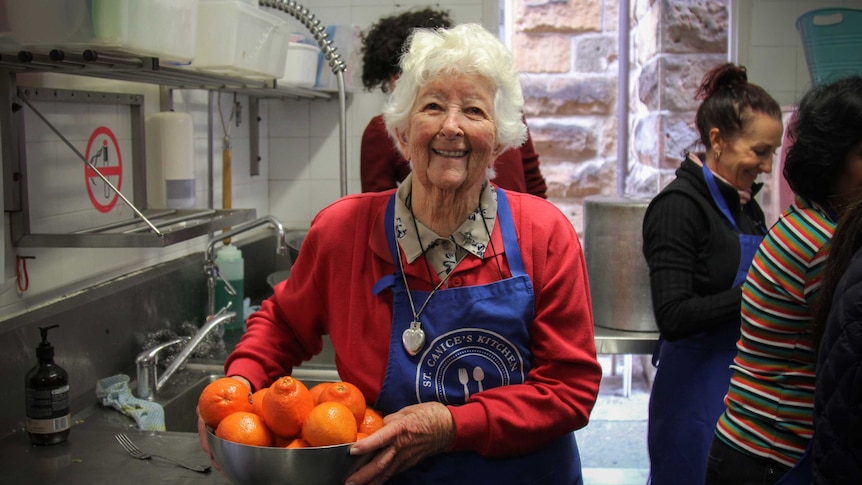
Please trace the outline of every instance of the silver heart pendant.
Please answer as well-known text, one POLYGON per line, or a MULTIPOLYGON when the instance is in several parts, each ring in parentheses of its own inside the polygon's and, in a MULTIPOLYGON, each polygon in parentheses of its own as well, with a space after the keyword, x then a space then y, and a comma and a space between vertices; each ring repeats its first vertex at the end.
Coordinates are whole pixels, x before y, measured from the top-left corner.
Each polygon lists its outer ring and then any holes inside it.
POLYGON ((406 329, 402 334, 402 342, 405 349, 411 356, 415 356, 422 348, 425 342, 425 333, 421 328, 419 322, 412 322, 410 328, 406 329))

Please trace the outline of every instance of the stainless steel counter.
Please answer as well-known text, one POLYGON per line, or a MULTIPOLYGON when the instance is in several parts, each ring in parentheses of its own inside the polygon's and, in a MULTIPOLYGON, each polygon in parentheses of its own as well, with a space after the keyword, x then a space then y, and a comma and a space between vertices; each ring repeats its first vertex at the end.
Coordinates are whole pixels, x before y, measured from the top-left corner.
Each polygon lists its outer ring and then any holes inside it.
MULTIPOLYGON (((26 433, 22 431, 7 436, 0 441, 0 467, 3 471, 1 483, 24 483, 85 485, 122 483, 128 481, 139 483, 203 484, 226 485, 231 482, 219 472, 214 469, 206 474, 189 471, 158 459, 143 461, 131 458, 116 442, 114 434, 125 431, 143 450, 167 455, 191 463, 208 464, 209 460, 201 448, 197 434, 176 432, 142 432, 137 430, 130 419, 114 410, 95 405, 73 417, 75 422, 67 442, 50 446, 36 446, 31 444, 26 433)), ((597 354, 651 354, 658 338, 658 332, 630 332, 595 326, 595 339, 597 354)))
POLYGON ((623 331, 599 326, 594 326, 597 354, 612 354, 616 355, 623 354, 623 397, 630 397, 632 388, 632 354, 651 355, 659 338, 660 332, 623 331))
POLYGON ((647 332, 627 331, 617 330, 599 326, 595 326, 595 343, 598 354, 644 354, 651 355, 658 340, 659 336, 659 332, 647 332))
POLYGON ((228 485, 230 481, 215 469, 203 474, 184 469, 157 458, 145 461, 132 458, 120 446, 113 436, 119 431, 124 431, 141 449, 169 456, 192 463, 205 465, 210 461, 202 450, 197 434, 187 433, 161 432, 157 433, 118 429, 82 424, 73 427, 67 442, 49 446, 36 446, 31 444, 25 432, 14 433, 0 441, 0 467, 3 471, 0 482, 12 484, 57 484, 84 485, 126 483, 150 484, 155 483, 228 485))

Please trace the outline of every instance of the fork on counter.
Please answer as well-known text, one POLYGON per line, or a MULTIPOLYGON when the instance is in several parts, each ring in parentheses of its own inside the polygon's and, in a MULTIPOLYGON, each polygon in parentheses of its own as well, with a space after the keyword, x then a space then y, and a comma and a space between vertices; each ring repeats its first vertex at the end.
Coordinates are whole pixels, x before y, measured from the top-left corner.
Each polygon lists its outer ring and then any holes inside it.
POLYGON ((202 466, 190 465, 165 456, 146 453, 137 447, 126 434, 121 433, 114 436, 116 439, 123 448, 133 457, 142 460, 148 460, 152 458, 159 458, 192 471, 203 473, 209 472, 212 466, 202 466))

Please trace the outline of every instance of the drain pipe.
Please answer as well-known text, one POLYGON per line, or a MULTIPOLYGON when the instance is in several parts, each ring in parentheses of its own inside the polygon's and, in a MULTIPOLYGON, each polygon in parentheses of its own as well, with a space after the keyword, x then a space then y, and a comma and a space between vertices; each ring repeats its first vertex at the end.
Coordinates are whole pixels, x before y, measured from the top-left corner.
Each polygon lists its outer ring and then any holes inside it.
POLYGON ((626 179, 628 171, 629 137, 629 87, 630 71, 629 67, 630 61, 630 5, 629 0, 619 0, 618 9, 618 79, 617 110, 618 126, 617 133, 618 137, 617 146, 617 182, 616 187, 618 196, 624 196, 626 189, 626 179))

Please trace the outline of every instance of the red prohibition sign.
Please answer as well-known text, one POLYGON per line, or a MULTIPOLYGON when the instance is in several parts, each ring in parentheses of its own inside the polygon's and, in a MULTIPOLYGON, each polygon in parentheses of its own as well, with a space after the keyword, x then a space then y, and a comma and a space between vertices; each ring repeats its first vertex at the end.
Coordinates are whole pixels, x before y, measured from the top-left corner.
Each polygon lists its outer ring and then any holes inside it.
POLYGON ((95 166, 97 170, 110 180, 119 191, 122 187, 122 158, 117 139, 113 132, 105 126, 100 126, 94 130, 89 139, 85 155, 88 163, 85 167, 85 182, 89 198, 94 207, 100 212, 107 213, 116 205, 119 197, 98 175, 91 166, 95 166), (97 140, 101 140, 101 145, 96 148, 92 146, 97 140), (113 151, 109 154, 109 139, 113 147, 113 151), (116 165, 108 165, 109 161, 116 160, 116 165))

